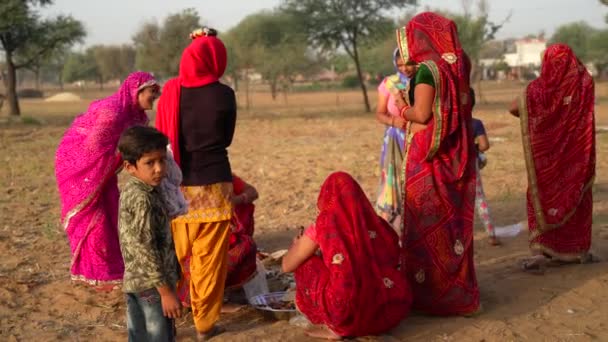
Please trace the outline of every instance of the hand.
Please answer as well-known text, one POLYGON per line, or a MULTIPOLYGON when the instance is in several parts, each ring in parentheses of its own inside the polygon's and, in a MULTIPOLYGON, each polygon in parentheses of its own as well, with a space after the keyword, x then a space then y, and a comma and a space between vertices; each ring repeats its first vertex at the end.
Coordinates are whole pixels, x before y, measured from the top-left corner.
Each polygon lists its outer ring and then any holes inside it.
POLYGON ((393 127, 402 128, 400 129, 405 129, 407 122, 406 120, 400 117, 393 117, 392 120, 393 127))
POLYGON ((407 106, 407 104, 401 92, 400 92, 394 96, 394 102, 396 107, 401 111, 403 107, 407 106))
POLYGON ((238 205, 244 203, 244 199, 243 199, 242 195, 237 195, 233 194, 231 197, 231 201, 233 205, 238 205))
POLYGON ((161 295, 161 303, 163 311, 164 316, 171 319, 175 319, 182 316, 182 308, 180 303, 175 293, 171 292, 170 294, 161 295))

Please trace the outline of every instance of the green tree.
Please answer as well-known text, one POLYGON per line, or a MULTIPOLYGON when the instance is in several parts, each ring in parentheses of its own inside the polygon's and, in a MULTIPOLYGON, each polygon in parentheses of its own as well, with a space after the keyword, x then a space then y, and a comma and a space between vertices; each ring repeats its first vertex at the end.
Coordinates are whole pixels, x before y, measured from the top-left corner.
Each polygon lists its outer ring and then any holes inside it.
POLYGON ((88 81, 94 81, 99 82, 100 78, 100 73, 91 49, 89 49, 83 53, 76 52, 72 53, 67 57, 63 70, 62 77, 65 82, 88 81))
POLYGON ((189 8, 178 13, 172 14, 165 18, 162 25, 152 22, 144 23, 140 29, 133 38, 136 49, 136 65, 138 69, 147 70, 163 77, 169 77, 178 74, 181 54, 190 41, 189 34, 194 30, 201 27, 201 19, 196 10, 189 8))
POLYGON ((283 6, 288 11, 304 21, 308 39, 316 49, 328 50, 343 49, 354 62, 364 100, 366 111, 371 111, 367 90, 365 85, 361 63, 360 45, 363 40, 384 30, 388 18, 386 14, 418 3, 415 0, 289 0, 283 0, 283 6))
POLYGON ((591 37, 598 31, 584 22, 575 22, 573 23, 566 24, 557 28, 550 40, 550 44, 563 43, 569 45, 580 60, 587 61, 589 57, 591 37))
POLYGON ((0 39, 1 47, 4 52, 4 58, 6 66, 6 77, 3 77, 7 91, 7 97, 10 115, 20 115, 20 108, 16 92, 17 80, 17 70, 29 67, 41 59, 50 55, 52 51, 64 48, 82 40, 85 35, 84 29, 81 23, 70 16, 60 16, 49 19, 42 19, 34 7, 38 5, 42 6, 51 4, 52 0, 3 0, 0 4, 0 39))
POLYGON ((133 40, 136 52, 135 63, 136 69, 145 70, 159 75, 163 69, 162 54, 164 50, 161 45, 160 36, 161 27, 155 22, 145 22, 140 28, 137 33, 133 36, 133 40))
POLYGON ((306 36, 304 30, 302 21, 292 15, 279 10, 274 11, 265 11, 251 15, 242 20, 231 32, 229 41, 230 45, 229 51, 237 56, 237 60, 250 60, 247 67, 254 68, 268 83, 274 100, 280 88, 287 90, 296 74, 310 69, 314 62, 307 52, 306 36))
POLYGON ((113 79, 123 79, 134 69, 135 61, 135 51, 131 46, 125 45, 98 45, 90 48, 93 57, 99 72, 99 76, 101 80, 100 84, 103 85, 103 82, 113 79))
POLYGON ((604 70, 608 67, 608 29, 604 29, 602 30, 597 30, 589 39, 589 52, 588 56, 590 61, 594 64, 597 69, 599 75, 602 75, 604 70))

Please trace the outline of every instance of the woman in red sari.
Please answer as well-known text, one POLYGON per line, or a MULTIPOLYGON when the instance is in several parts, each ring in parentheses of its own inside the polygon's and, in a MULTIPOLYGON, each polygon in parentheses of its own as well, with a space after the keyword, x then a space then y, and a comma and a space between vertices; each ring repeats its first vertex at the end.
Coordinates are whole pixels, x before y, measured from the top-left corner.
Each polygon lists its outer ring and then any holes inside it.
POLYGON ((226 289, 239 288, 253 277, 256 272, 256 261, 257 247, 253 239, 254 229, 254 216, 255 206, 253 203, 258 197, 257 190, 251 185, 247 183, 233 173, 233 188, 234 194, 232 198, 234 208, 234 212, 231 223, 231 233, 229 242, 228 259, 228 270, 226 284, 226 289))
POLYGON ((329 176, 322 186, 318 199, 317 205, 320 212, 314 225, 308 228, 303 236, 296 237, 292 246, 283 259, 283 271, 290 272, 295 270, 297 307, 313 324, 322 325, 306 332, 311 336, 338 340, 345 335, 350 337, 381 334, 395 327, 409 313, 411 294, 406 279, 398 269, 399 255, 398 237, 391 226, 377 214, 361 188, 351 176, 342 172, 336 172, 329 176))
POLYGON ((471 101, 469 93, 470 62, 460 46, 455 23, 434 13, 427 12, 416 15, 406 26, 397 31, 398 43, 403 57, 420 64, 415 80, 414 101, 411 107, 406 107, 402 98, 398 100, 402 115, 409 123, 407 129, 407 148, 405 161, 404 228, 402 239, 402 270, 410 280, 414 296, 413 309, 435 315, 465 315, 475 313, 479 308, 479 295, 473 259, 473 221, 476 179, 475 174, 475 146, 473 140, 471 118, 471 101))
POLYGON ((523 96, 515 100, 509 112, 520 117, 522 136, 528 176, 527 204, 530 247, 534 256, 523 263, 524 270, 542 271, 547 262, 584 262, 593 260, 589 252, 591 241, 592 211, 592 185, 594 180, 596 160, 594 110, 594 83, 592 77, 567 45, 558 44, 550 46, 544 53, 540 76, 526 87, 523 96))

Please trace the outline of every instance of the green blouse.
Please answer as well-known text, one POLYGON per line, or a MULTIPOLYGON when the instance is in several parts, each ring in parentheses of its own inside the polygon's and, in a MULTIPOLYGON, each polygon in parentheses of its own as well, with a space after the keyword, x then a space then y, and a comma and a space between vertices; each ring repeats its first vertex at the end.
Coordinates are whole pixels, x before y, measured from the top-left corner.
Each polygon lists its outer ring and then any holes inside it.
POLYGON ((427 84, 433 87, 435 87, 434 79, 432 73, 426 64, 420 64, 417 72, 415 78, 415 84, 427 84))

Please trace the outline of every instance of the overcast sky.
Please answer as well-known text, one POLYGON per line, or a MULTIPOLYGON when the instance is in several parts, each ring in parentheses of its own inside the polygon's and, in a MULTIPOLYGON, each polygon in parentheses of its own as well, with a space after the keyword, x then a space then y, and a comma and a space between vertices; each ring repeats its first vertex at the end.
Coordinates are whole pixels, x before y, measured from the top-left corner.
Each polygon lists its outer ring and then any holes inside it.
MULTIPOLYGON (((225 30, 231 28, 248 15, 264 9, 272 9, 280 4, 282 0, 170 0, 55 0, 54 4, 42 10, 43 15, 70 14, 84 23, 88 34, 84 45, 103 44, 130 43, 133 35, 141 24, 150 20, 161 20, 168 14, 178 12, 185 8, 195 8, 203 19, 204 23, 221 30, 225 30)), ((488 0, 491 20, 500 21, 512 12, 511 19, 498 34, 498 38, 517 38, 530 34, 536 34, 543 30, 549 35, 561 24, 577 21, 585 21, 595 27, 605 27, 604 17, 608 12, 608 7, 601 5, 598 0, 488 0)), ((426 7, 446 9, 456 12, 462 11, 462 0, 420 0, 419 11, 426 7)))

